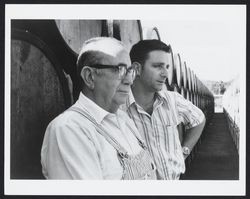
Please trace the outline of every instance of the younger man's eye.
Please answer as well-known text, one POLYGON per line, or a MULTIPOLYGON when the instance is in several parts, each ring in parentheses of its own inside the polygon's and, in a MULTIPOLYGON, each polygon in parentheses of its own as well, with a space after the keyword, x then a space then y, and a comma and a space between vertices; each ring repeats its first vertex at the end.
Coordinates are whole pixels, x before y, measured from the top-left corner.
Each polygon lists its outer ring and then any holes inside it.
POLYGON ((161 68, 163 66, 161 65, 153 65, 154 68, 161 68))

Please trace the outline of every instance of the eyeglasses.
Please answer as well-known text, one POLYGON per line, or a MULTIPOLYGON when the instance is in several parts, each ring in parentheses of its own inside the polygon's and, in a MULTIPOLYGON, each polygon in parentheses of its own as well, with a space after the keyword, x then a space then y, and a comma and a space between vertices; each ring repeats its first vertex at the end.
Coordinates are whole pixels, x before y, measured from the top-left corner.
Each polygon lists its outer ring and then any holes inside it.
POLYGON ((135 70, 135 66, 133 65, 127 68, 127 66, 125 65, 109 65, 99 64, 96 64, 88 66, 91 67, 99 69, 108 69, 106 68, 114 69, 117 73, 118 71, 119 77, 119 79, 124 79, 127 74, 130 74, 131 75, 133 80, 134 80, 136 72, 135 70))

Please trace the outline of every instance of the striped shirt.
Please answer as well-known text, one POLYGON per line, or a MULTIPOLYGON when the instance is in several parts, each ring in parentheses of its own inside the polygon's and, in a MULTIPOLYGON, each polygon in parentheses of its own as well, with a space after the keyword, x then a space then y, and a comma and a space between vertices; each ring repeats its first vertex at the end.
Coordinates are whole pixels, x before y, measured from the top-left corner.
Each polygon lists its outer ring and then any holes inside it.
POLYGON ((132 93, 132 91, 125 104, 122 108, 133 120, 146 144, 153 159, 156 165, 157 171, 157 178, 160 179, 172 180, 179 179, 180 174, 185 172, 185 164, 178 132, 177 125, 183 122, 186 129, 188 129, 200 124, 204 120, 204 116, 203 112, 189 101, 184 98, 178 93, 165 90, 156 93, 156 99, 153 105, 153 111, 151 115, 144 111, 143 108, 136 103, 132 93))
MULTIPOLYGON (((117 179, 121 179, 123 175, 123 168, 118 157, 116 149, 101 134, 97 132, 95 124, 75 111, 65 111, 53 120, 47 127, 41 151, 41 162, 44 176, 48 179, 117 179)), ((81 92, 78 101, 72 106, 85 111, 95 119, 95 122, 99 124, 127 151, 128 155, 134 156, 140 154, 143 149, 139 144, 135 135, 140 138, 141 137, 133 122, 123 111, 119 110, 114 114, 106 111, 82 94, 81 92)))

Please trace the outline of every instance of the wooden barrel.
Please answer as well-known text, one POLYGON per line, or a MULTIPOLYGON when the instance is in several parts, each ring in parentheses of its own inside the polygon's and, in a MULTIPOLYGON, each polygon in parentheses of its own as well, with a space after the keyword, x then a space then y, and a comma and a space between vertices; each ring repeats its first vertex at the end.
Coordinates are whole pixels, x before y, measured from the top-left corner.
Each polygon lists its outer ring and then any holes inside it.
POLYGON ((174 54, 174 61, 176 76, 177 85, 180 87, 183 86, 183 80, 182 69, 181 62, 182 64, 180 56, 177 52, 177 54, 174 54))
POLYGON ((159 32, 157 28, 155 27, 151 28, 153 27, 148 28, 150 27, 143 27, 143 39, 154 39, 161 40, 159 32))
POLYGON ((55 19, 56 25, 64 40, 67 45, 74 53, 79 54, 80 51, 83 43, 87 40, 93 37, 96 37, 101 36, 105 34, 107 35, 108 34, 107 23, 105 20, 56 20, 55 19))
POLYGON ((194 105, 195 103, 195 92, 194 94, 191 90, 191 100, 194 105))
POLYGON ((203 84, 204 91, 204 95, 207 97, 209 93, 209 91, 207 87, 206 88, 205 84, 203 84))
POLYGON ((201 94, 201 83, 198 77, 197 80, 197 92, 200 96, 201 94))
POLYGON ((203 98, 200 94, 199 97, 199 107, 203 112, 203 98))
POLYGON ((188 66, 187 68, 187 89, 190 91, 192 91, 192 81, 191 74, 192 76, 191 71, 191 70, 188 66))
POLYGON ((197 106, 197 94, 195 93, 193 93, 193 104, 197 106))
POLYGON ((199 107, 200 107, 199 100, 199 94, 196 94, 196 106, 199 107))
POLYGON ((196 97, 196 104, 197 102, 196 106, 200 108, 200 96, 197 92, 196 97))
POLYGON ((192 89, 191 89, 194 94, 195 91, 195 75, 193 70, 191 70, 191 85, 192 89))
POLYGON ((198 91, 197 86, 197 77, 195 73, 194 75, 194 93, 197 93, 197 89, 198 91))
POLYGON ((191 94, 190 90, 187 90, 186 93, 186 99, 190 101, 191 103, 191 94))
POLYGON ((186 90, 184 87, 181 87, 180 90, 181 90, 180 94, 186 99, 187 99, 186 90))
POLYGON ((12 29, 11 38, 11 171, 10 175, 12 179, 31 179, 42 178, 40 159, 40 151, 46 127, 51 120, 71 105, 71 98, 72 98, 66 78, 60 65, 54 54, 42 40, 28 32, 12 29))
POLYGON ((194 96, 192 91, 190 91, 190 100, 194 105, 194 96))
POLYGON ((204 113, 205 109, 204 96, 203 97, 202 95, 200 101, 201 105, 201 109, 204 113))
POLYGON ((206 96, 207 92, 206 88, 203 82, 202 84, 202 92, 203 96, 206 96))
POLYGON ((208 96, 209 95, 209 91, 207 87, 204 85, 204 90, 205 96, 208 96))
POLYGON ((186 90, 187 88, 187 83, 188 85, 187 80, 187 68, 186 63, 184 60, 182 63, 182 70, 183 82, 183 86, 186 90))
POLYGON ((206 95, 205 94, 204 84, 201 82, 200 83, 200 91, 202 96, 206 95))
POLYGON ((175 83, 176 85, 176 79, 174 65, 174 61, 173 52, 171 46, 172 45, 168 45, 170 46, 170 50, 169 63, 169 67, 167 71, 167 79, 168 83, 172 88, 175 83))
POLYGON ((129 52, 132 46, 139 41, 142 40, 142 29, 141 25, 140 20, 114 20, 113 23, 113 27, 114 33, 113 31, 113 36, 124 43, 126 48, 128 51, 129 52))

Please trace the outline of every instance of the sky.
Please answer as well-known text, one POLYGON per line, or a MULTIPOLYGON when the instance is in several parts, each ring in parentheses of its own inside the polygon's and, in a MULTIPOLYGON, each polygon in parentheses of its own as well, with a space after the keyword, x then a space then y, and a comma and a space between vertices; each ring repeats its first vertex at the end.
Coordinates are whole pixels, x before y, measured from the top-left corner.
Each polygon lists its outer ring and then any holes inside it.
POLYGON ((198 6, 200 7, 187 7, 173 15, 164 19, 147 19, 141 20, 142 27, 157 27, 162 41, 171 45, 174 53, 179 53, 182 59, 186 62, 187 66, 193 70, 201 80, 229 81, 244 71, 243 67, 245 67, 246 35, 244 9, 240 9, 237 7, 226 6, 220 7, 212 7, 208 6, 204 7, 198 6), (176 18, 175 15, 179 15, 176 18))

